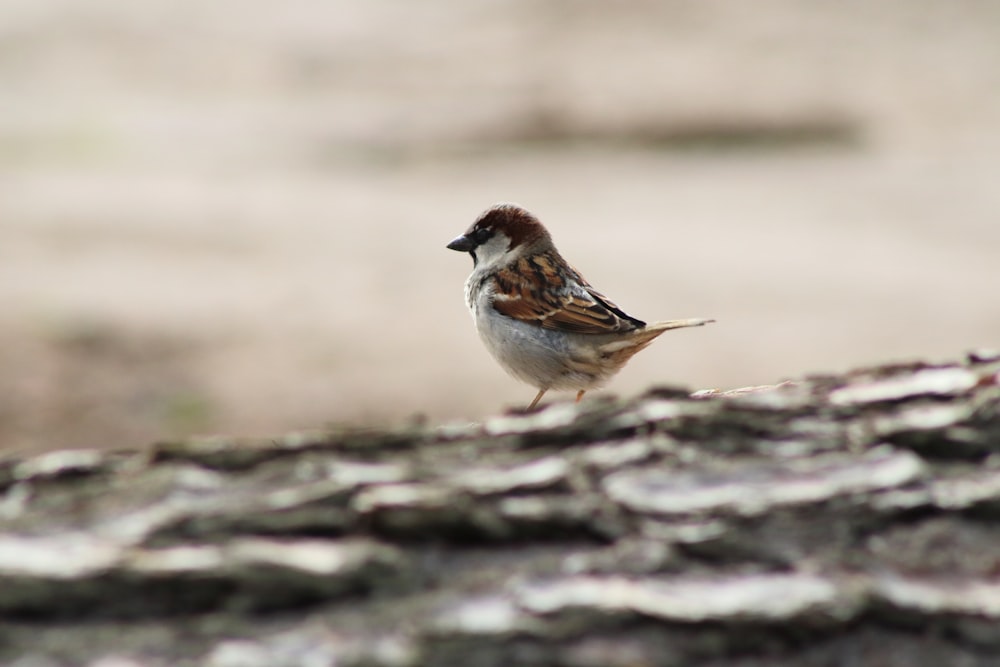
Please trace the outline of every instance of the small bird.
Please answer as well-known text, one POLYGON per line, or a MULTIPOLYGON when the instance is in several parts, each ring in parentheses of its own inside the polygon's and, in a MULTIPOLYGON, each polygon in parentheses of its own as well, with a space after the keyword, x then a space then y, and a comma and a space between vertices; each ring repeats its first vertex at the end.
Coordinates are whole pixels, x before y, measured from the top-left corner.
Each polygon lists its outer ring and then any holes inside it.
POLYGON ((621 369, 630 358, 667 330, 704 325, 713 319, 683 319, 648 324, 629 315, 593 287, 559 254, 548 231, 535 216, 515 204, 497 204, 481 214, 465 233, 451 241, 446 248, 471 254, 475 266, 465 284, 465 297, 480 336, 490 353, 510 375, 539 389, 527 409, 532 410, 548 390, 576 390, 578 403, 586 391, 601 386, 621 369))

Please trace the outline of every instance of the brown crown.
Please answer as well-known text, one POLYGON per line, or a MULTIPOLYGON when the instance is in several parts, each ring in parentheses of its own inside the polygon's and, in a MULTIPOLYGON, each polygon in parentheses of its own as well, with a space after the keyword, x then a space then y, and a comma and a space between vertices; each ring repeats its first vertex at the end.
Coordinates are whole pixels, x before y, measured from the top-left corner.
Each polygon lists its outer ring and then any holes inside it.
POLYGON ((502 232, 511 239, 511 247, 534 244, 543 241, 551 241, 549 233, 538 219, 528 211, 514 204, 498 204, 484 211, 470 228, 468 234, 484 229, 502 232))

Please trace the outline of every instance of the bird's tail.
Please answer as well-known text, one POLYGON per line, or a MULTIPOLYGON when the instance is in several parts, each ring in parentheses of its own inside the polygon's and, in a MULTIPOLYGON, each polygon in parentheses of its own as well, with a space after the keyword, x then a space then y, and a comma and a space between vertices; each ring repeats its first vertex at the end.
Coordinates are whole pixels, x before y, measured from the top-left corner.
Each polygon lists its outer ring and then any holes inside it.
POLYGON ((701 326, 716 321, 711 319, 692 318, 657 322, 632 331, 627 341, 620 341, 606 345, 603 349, 606 353, 617 359, 620 363, 624 363, 632 356, 646 347, 655 339, 668 330, 688 327, 701 326))
POLYGON ((641 346, 636 351, 643 348, 663 333, 670 330, 689 327, 702 326, 716 321, 713 319, 691 318, 684 319, 655 322, 633 332, 633 338, 642 342, 641 346))
POLYGON ((706 324, 715 322, 714 319, 689 318, 691 319, 685 319, 662 321, 647 325, 644 329, 651 332, 657 332, 657 334, 673 329, 689 327, 702 326, 706 324))

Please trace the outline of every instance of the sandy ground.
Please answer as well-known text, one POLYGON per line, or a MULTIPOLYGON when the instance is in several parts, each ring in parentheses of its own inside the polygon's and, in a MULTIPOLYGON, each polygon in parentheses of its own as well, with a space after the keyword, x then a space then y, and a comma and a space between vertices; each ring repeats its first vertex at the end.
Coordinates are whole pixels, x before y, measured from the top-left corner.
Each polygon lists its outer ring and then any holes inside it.
POLYGON ((608 389, 629 394, 654 384, 738 387, 889 359, 952 358, 974 347, 1000 346, 1000 28, 1000 5, 989 1, 703 2, 390 2, 127 0, 7 0, 0 37, 0 449, 133 445, 199 433, 262 435, 334 422, 375 423, 421 414, 433 419, 470 419, 530 400, 534 391, 506 377, 481 349, 460 294, 471 261, 443 247, 493 201, 519 201, 545 220, 563 252, 602 291, 644 320, 710 315, 718 324, 669 334, 635 359, 608 389))

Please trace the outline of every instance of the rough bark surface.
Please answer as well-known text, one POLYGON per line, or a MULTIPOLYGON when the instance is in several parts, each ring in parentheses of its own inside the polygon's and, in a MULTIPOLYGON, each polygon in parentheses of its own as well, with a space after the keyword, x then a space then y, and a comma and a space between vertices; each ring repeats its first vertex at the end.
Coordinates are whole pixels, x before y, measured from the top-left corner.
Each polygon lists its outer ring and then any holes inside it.
POLYGON ((1000 355, 981 353, 961 363, 893 365, 724 394, 658 389, 632 400, 598 399, 487 419, 481 424, 299 434, 263 443, 219 439, 163 444, 139 452, 62 451, 0 464, 0 663, 25 666, 118 665, 449 667, 563 666, 567 667, 869 665, 916 667, 1000 665, 1000 355))

